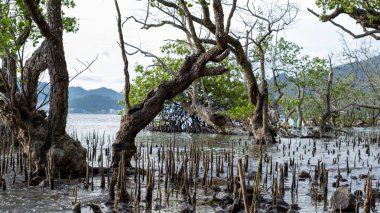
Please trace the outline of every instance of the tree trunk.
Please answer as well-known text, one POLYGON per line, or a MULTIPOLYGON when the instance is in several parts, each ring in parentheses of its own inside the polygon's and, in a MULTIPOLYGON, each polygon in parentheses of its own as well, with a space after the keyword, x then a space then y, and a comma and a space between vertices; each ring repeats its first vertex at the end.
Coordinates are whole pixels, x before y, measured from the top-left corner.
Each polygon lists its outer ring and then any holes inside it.
MULTIPOLYGON (((274 143, 276 142, 275 138, 277 135, 274 129, 270 123, 269 124, 268 105, 268 92, 263 92, 265 93, 261 93, 257 103, 253 118, 251 120, 252 127, 253 131, 253 133, 256 143, 263 144, 267 144, 274 143)), ((266 84, 266 81, 264 81, 264 84, 266 84)))
POLYGON ((297 127, 298 129, 302 129, 303 123, 303 113, 300 105, 297 105, 297 127))
POLYGON ((289 112, 285 112, 285 122, 283 122, 287 125, 289 125, 289 118, 291 117, 295 110, 293 107, 289 112))
POLYGON ((212 109, 211 102, 212 102, 209 97, 208 97, 202 81, 201 90, 203 95, 204 94, 207 101, 208 106, 206 107, 199 103, 199 97, 198 99, 199 92, 198 85, 199 81, 195 80, 192 84, 191 101, 191 103, 186 103, 188 102, 182 101, 180 103, 182 107, 186 112, 192 116, 195 116, 199 118, 211 127, 221 134, 227 134, 228 129, 227 129, 230 122, 230 121, 229 117, 215 112, 212 109))
POLYGON ((204 58, 214 57, 221 54, 225 50, 217 48, 214 48, 208 52, 187 57, 177 74, 171 81, 164 81, 161 83, 154 89, 149 92, 143 102, 134 106, 124 115, 114 143, 112 146, 113 150, 113 166, 117 166, 120 158, 120 154, 122 150, 127 150, 125 158, 127 166, 129 162, 135 151, 134 139, 139 132, 150 123, 163 108, 165 101, 172 98, 181 93, 196 79, 203 76, 220 75, 227 71, 224 67, 208 68, 204 68, 207 62, 204 58))
POLYGON ((213 128, 219 133, 222 134, 228 134, 228 127, 230 123, 230 121, 229 117, 215 112, 210 109, 203 106, 199 104, 190 104, 185 102, 181 102, 181 105, 184 110, 191 115, 196 116, 213 128))
MULTIPOLYGON (((217 46, 207 52, 202 54, 196 54, 186 58, 176 76, 171 81, 163 81, 154 89, 149 92, 143 102, 132 107, 127 112, 122 118, 120 128, 117 134, 115 141, 112 145, 112 167, 117 168, 122 157, 122 153, 124 153, 125 165, 130 166, 130 160, 137 150, 134 142, 136 135, 154 119, 163 109, 165 101, 173 98, 184 91, 195 80, 200 77, 207 76, 220 75, 227 71, 224 67, 204 68, 209 59, 221 55, 225 51, 226 47, 222 48, 217 46)), ((114 189, 116 182, 117 171, 114 171, 109 194, 111 200, 114 200, 114 189)))
POLYGON ((24 97, 24 102, 27 103, 28 111, 33 111, 36 109, 38 100, 38 81, 41 73, 47 69, 47 49, 48 41, 44 40, 38 49, 34 51, 32 55, 26 62, 23 70, 24 74, 25 82, 22 84, 23 88, 23 92, 25 92, 24 97))
MULTIPOLYGON (((86 150, 81 146, 80 142, 73 139, 68 136, 65 131, 66 127, 68 107, 68 88, 69 78, 65 59, 63 43, 62 39, 63 31, 61 7, 62 3, 61 0, 53 0, 47 1, 47 20, 34 0, 23 0, 28 13, 38 27, 41 33, 46 39, 26 63, 22 71, 25 82, 22 82, 22 94, 18 99, 17 104, 8 104, 8 110, 1 114, 9 125, 13 134, 18 138, 22 145, 26 155, 30 155, 36 173, 40 175, 45 175, 45 170, 47 159, 47 152, 52 154, 54 168, 53 175, 59 175, 62 177, 66 177, 70 175, 77 176, 84 173, 84 169, 86 165, 86 150), (36 110, 37 99, 38 93, 37 89, 39 76, 47 67, 49 69, 50 81, 50 106, 48 118, 47 119, 45 113, 36 110)), ((7 93, 10 98, 12 94, 7 93)), ((7 71, 11 73, 12 69, 7 71)))
POLYGON ((302 106, 304 98, 304 89, 306 88, 298 86, 298 103, 296 108, 297 114, 297 128, 302 129, 303 121, 303 117, 302 106))
POLYGON ((320 135, 323 136, 326 130, 326 125, 330 118, 332 112, 331 111, 331 94, 333 75, 333 70, 332 65, 331 58, 329 55, 330 72, 329 70, 328 80, 326 86, 326 97, 325 102, 326 108, 324 112, 321 117, 320 124, 320 135))
POLYGON ((252 120, 253 128, 253 132, 256 143, 265 144, 275 143, 276 142, 275 138, 277 135, 273 127, 270 122, 269 117, 269 105, 268 101, 269 97, 269 93, 268 86, 265 75, 265 56, 264 51, 260 45, 258 47, 260 54, 260 63, 261 91, 259 91, 259 98, 257 102, 255 111, 252 120))

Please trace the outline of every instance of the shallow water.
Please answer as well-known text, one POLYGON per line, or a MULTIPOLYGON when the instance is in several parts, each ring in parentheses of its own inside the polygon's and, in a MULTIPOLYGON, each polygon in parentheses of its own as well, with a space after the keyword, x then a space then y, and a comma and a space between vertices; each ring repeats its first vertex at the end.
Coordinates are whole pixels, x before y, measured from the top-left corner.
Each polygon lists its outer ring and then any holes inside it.
MULTIPOLYGON (((262 147, 264 153, 272 157, 274 163, 282 164, 292 158, 298 166, 296 173, 302 170, 310 171, 312 176, 319 160, 326 164, 329 171, 328 200, 334 191, 332 185, 339 164, 342 177, 349 181, 340 184, 350 184, 352 192, 358 189, 363 190, 365 180, 353 180, 349 177, 367 173, 370 166, 372 167, 373 182, 372 187, 378 187, 380 178, 379 153, 380 143, 369 144, 370 154, 366 154, 366 146, 364 142, 357 144, 354 149, 349 137, 341 136, 337 143, 336 139, 325 139, 313 141, 313 139, 281 139, 281 143, 274 145, 262 147), (346 162, 348 158, 351 174, 346 173, 346 162), (339 163, 333 163, 334 159, 339 159, 339 163), (313 149, 316 154, 313 156, 313 149)), ((249 154, 249 164, 248 173, 257 170, 257 161, 260 155, 259 146, 251 144, 249 136, 229 136, 205 134, 195 134, 179 133, 173 134, 163 133, 141 132, 136 139, 137 146, 147 147, 153 143, 153 152, 150 159, 157 159, 157 150, 161 145, 166 146, 171 141, 176 141, 179 151, 188 150, 192 143, 221 155, 225 149, 233 151, 235 160, 249 154)), ((9 183, 14 173, 8 173, 6 177, 8 190, 0 192, 0 212, 71 212, 71 202, 73 198, 71 190, 73 185, 62 185, 60 190, 43 189, 41 186, 28 188, 24 187, 23 176, 16 171, 17 175, 16 185, 13 186, 9 183)), ((97 115, 71 114, 68 118, 68 131, 76 130, 80 139, 90 132, 104 133, 112 138, 118 129, 120 120, 119 115, 97 115)), ((321 212, 328 211, 323 202, 315 202, 310 195, 311 181, 298 181, 298 195, 295 202, 302 208, 299 212, 321 212)), ((83 184, 78 184, 78 199, 82 204, 93 203, 104 205, 107 199, 107 192, 102 192, 99 187, 100 181, 98 177, 94 179, 94 191, 83 189, 83 184)), ((199 190, 196 212, 214 212, 222 209, 216 206, 200 205, 205 199, 210 197, 210 189, 206 196, 203 190, 199 190)), ((181 195, 171 195, 169 205, 160 212, 171 212, 178 211, 178 206, 182 200, 181 195)), ((379 132, 377 128, 353 128, 355 134, 379 132)), ((290 188, 291 184, 292 171, 289 170, 289 179, 285 179, 285 186, 290 188)), ((290 190, 286 190, 284 199, 291 204, 290 190)), ((270 187, 266 186, 267 193, 263 189, 261 194, 270 195, 270 187)), ((267 168, 263 163, 263 179, 267 168)), ((92 212, 87 208, 82 208, 82 212, 92 212)), ((216 196, 220 198, 225 194, 221 192, 216 196)), ((226 181, 223 173, 220 182, 226 181)), ((155 191, 153 201, 158 195, 155 191)), ((375 211, 380 212, 378 204, 375 211)), ((132 189, 135 183, 130 182, 132 189)), ((104 212, 109 209, 103 208, 104 212)), ((221 188, 225 188, 222 183, 221 188)))

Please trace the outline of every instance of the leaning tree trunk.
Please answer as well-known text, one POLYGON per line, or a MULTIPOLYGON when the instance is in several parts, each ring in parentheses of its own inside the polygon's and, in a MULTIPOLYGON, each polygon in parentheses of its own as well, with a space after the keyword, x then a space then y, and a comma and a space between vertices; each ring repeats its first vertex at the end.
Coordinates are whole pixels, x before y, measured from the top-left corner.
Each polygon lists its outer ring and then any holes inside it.
MULTIPOLYGON (((177 95, 183 92, 195 79, 204 76, 220 75, 227 71, 224 67, 209 68, 205 68, 206 63, 211 59, 223 53, 226 47, 222 48, 222 47, 217 46, 207 52, 202 54, 197 54, 186 58, 180 69, 174 79, 160 83, 157 87, 149 92, 143 102, 132 107, 122 118, 120 128, 117 134, 115 141, 112 145, 112 167, 116 169, 124 153, 125 165, 130 166, 130 160, 136 151, 136 147, 134 141, 137 134, 150 123, 163 108, 166 100, 174 98, 177 95)), ((116 178, 113 177, 112 180, 110 192, 110 199, 114 200, 114 187, 116 183, 116 178)), ((114 172, 113 176, 117 175, 114 172)))
MULTIPOLYGON (((113 201, 115 198, 115 188, 117 177, 117 168, 122 158, 126 161, 122 165, 130 165, 131 158, 136 151, 136 147, 134 141, 137 134, 150 123, 163 108, 166 100, 171 99, 181 93, 190 86, 192 82, 201 77, 208 76, 221 75, 228 70, 222 66, 216 67, 205 67, 209 61, 220 62, 228 56, 229 52, 227 49, 227 37, 224 31, 224 17, 222 5, 220 1, 214 0, 212 4, 214 9, 214 15, 216 23, 215 35, 216 45, 210 48, 206 51, 198 39, 192 24, 191 18, 188 10, 185 10, 185 15, 190 23, 189 27, 192 33, 193 39, 197 44, 198 53, 192 55, 186 58, 173 79, 169 81, 163 81, 154 89, 149 92, 141 103, 129 108, 123 118, 115 141, 112 145, 112 166, 114 169, 110 186, 109 197, 113 201)), ((121 16, 118 8, 117 1, 115 1, 118 14, 118 26, 119 32, 121 31, 121 16)), ((180 3, 184 6, 184 0, 180 3)), ((122 37, 122 33, 118 34, 122 37)))
POLYGON ((134 143, 134 139, 138 133, 150 123, 163 108, 165 101, 174 97, 184 91, 195 79, 204 76, 220 75, 227 71, 224 67, 209 68, 205 68, 206 63, 209 61, 204 58, 213 58, 221 54, 225 49, 216 46, 214 49, 202 54, 197 54, 186 58, 186 59, 174 79, 160 83, 157 87, 149 92, 143 102, 130 108, 122 119, 121 124, 114 143, 112 146, 113 156, 113 166, 117 166, 121 157, 121 152, 124 150, 128 151, 125 154, 126 165, 128 165, 131 158, 136 150, 134 143))

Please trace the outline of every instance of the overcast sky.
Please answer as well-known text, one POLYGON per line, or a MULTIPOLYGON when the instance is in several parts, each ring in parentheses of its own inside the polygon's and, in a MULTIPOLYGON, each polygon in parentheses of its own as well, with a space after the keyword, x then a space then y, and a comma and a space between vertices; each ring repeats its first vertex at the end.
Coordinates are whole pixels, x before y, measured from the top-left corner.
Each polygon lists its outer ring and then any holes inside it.
MULTIPOLYGON (((79 31, 75 34, 68 34, 64 36, 65 52, 69 70, 71 76, 75 74, 75 69, 80 70, 84 68, 78 60, 83 61, 92 61, 97 55, 98 58, 89 71, 82 74, 70 83, 70 86, 80 86, 86 89, 92 89, 102 87, 106 87, 111 88, 117 91, 121 91, 123 87, 123 66, 118 45, 117 43, 118 39, 116 23, 116 14, 113 0, 76 0, 77 6, 68 13, 79 18, 79 31)), ((320 23, 317 18, 306 11, 307 7, 318 10, 314 5, 314 0, 289 0, 292 2, 297 2, 301 10, 298 15, 297 20, 290 28, 280 34, 288 40, 294 42, 303 47, 303 53, 315 56, 325 57, 328 53, 340 51, 342 45, 340 31, 330 23, 320 23)), ((159 46, 163 44, 163 39, 172 38, 179 33, 168 28, 164 30, 141 30, 138 25, 128 22, 124 27, 125 37, 126 41, 142 48, 153 52, 159 54, 158 50, 159 46)), ((123 18, 142 11, 147 0, 119 0, 122 11, 123 18)), ((134 77, 133 68, 136 63, 147 63, 148 60, 139 55, 129 57, 130 65, 130 72, 134 77)), ((351 29, 360 29, 351 19, 342 17, 338 21, 351 29)), ((347 36, 347 40, 354 42, 353 39, 347 36)))

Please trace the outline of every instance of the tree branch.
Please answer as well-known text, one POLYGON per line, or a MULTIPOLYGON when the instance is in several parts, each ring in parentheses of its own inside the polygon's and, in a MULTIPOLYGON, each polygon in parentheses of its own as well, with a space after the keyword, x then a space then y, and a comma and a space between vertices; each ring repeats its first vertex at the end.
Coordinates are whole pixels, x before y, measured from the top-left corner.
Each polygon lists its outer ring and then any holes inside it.
POLYGON ((33 20, 37 25, 42 35, 47 38, 53 38, 53 36, 50 28, 48 23, 46 21, 39 8, 37 4, 34 0, 24 0, 24 3, 27 9, 29 14, 33 20))
POLYGON ((115 6, 117 13, 117 23, 119 39, 119 45, 121 49, 121 53, 124 65, 124 68, 123 68, 125 80, 124 92, 125 106, 127 110, 130 109, 130 96, 129 98, 130 90, 130 78, 128 68, 128 60, 124 44, 125 44, 122 30, 121 15, 119 7, 118 2, 117 0, 114 0, 115 6))

